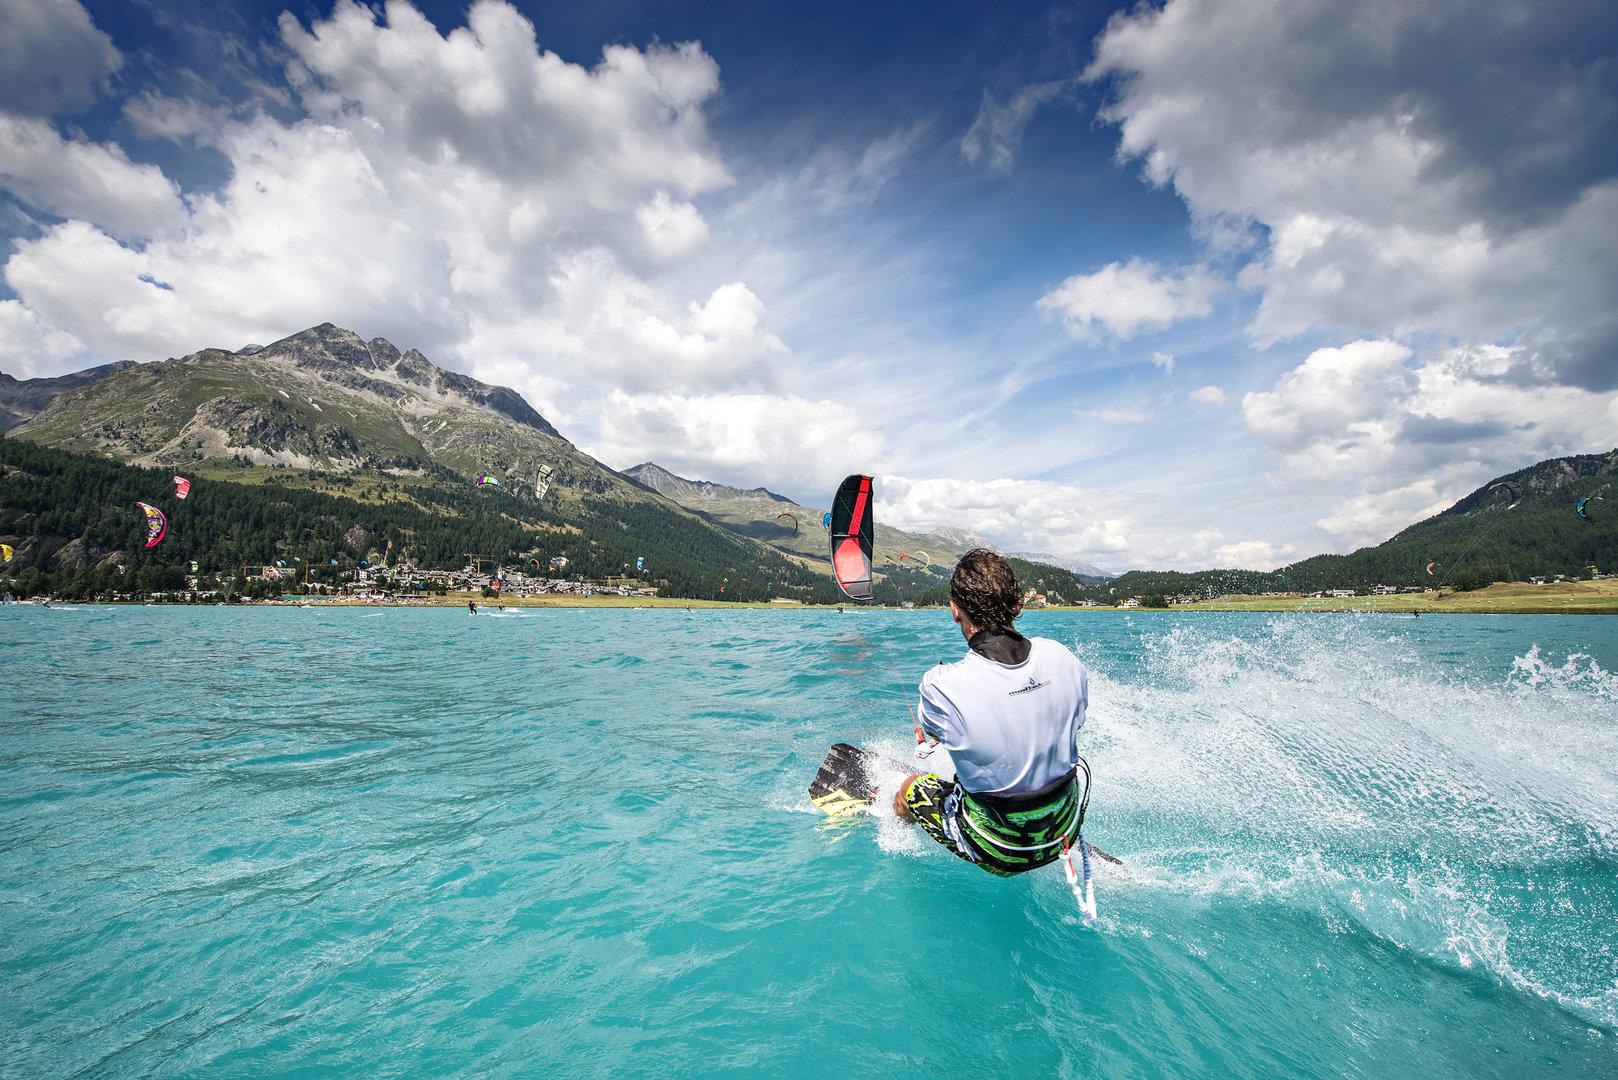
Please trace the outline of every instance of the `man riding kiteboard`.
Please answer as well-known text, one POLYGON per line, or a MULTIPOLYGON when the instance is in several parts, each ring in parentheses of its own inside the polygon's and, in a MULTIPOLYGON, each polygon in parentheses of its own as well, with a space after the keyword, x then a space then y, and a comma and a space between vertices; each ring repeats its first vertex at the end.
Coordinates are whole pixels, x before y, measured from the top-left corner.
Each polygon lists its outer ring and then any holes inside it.
POLYGON ((914 822, 957 855, 996 875, 1008 876, 1044 866, 1083 846, 1079 836, 1089 780, 1081 787, 1076 776, 1082 765, 1075 740, 1086 719, 1088 671, 1070 650, 1055 640, 1021 635, 1012 626, 1021 610, 1021 597, 1012 567, 999 553, 975 548, 962 557, 950 581, 950 610, 969 646, 961 660, 937 664, 924 675, 920 685, 917 734, 948 749, 957 777, 949 782, 930 772, 908 777, 895 795, 892 808, 901 819, 914 822))

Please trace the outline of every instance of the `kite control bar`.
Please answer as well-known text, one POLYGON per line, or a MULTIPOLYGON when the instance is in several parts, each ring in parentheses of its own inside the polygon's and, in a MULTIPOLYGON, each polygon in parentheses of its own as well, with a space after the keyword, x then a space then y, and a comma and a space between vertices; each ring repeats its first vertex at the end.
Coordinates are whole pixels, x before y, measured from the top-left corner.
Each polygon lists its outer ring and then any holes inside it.
POLYGON ((938 745, 937 741, 929 738, 924 732, 920 725, 914 706, 910 706, 913 723, 913 730, 916 740, 915 755, 916 759, 923 759, 929 756, 938 745))

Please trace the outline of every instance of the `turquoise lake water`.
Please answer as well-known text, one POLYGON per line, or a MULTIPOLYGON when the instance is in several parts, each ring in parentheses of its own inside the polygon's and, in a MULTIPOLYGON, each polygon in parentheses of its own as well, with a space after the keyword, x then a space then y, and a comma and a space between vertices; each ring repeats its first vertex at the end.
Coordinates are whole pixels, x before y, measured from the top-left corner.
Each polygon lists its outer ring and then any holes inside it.
POLYGON ((0 727, 0 1071, 7 1075, 877 1076, 881 1075, 1443 1077, 1618 1076, 1618 675, 1618 618, 1031 613, 1021 627, 1072 645, 1094 673, 1083 748, 1096 773, 1088 836, 1127 861, 1097 875, 1100 922, 1085 927, 1057 867, 1007 881, 974 870, 890 819, 827 828, 803 792, 828 744, 851 740, 909 758, 908 693, 924 667, 963 648, 941 613, 629 610, 532 611, 501 617, 440 609, 0 608, 7 706, 0 727))

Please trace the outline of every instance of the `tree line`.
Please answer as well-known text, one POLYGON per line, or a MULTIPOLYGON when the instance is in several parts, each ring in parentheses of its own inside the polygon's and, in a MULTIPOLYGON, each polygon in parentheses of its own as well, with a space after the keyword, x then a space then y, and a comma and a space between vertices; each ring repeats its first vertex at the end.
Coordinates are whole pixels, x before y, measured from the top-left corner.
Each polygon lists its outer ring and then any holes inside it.
POLYGON ((325 493, 271 479, 258 483, 199 479, 184 502, 174 497, 170 471, 142 468, 7 437, 0 440, 0 539, 17 549, 13 562, 0 570, 14 594, 94 595, 115 592, 142 594, 183 589, 193 561, 202 580, 237 583, 263 565, 309 566, 312 580, 332 582, 390 549, 394 563, 407 558, 423 569, 459 569, 471 552, 545 576, 550 557, 567 556, 566 576, 598 579, 622 575, 643 558, 642 580, 676 597, 753 601, 782 596, 813 602, 836 601, 836 588, 826 576, 660 502, 586 493, 565 507, 520 493, 477 489, 450 471, 430 466, 422 477, 391 483, 381 499, 325 493), (145 549, 145 523, 135 501, 155 504, 169 516, 169 534, 159 546, 145 549))

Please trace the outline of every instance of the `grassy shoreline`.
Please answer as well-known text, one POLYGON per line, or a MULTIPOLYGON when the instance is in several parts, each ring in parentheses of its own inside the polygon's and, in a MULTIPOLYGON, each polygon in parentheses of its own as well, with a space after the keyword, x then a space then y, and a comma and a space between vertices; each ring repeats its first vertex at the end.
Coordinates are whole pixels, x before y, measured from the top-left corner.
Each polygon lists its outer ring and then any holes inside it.
MULTIPOLYGON (((1034 610, 1102 615, 1124 613, 1154 614, 1168 612, 1259 612, 1376 613, 1393 615, 1496 614, 1547 614, 1618 615, 1618 579, 1537 586, 1511 582, 1468 593, 1453 592, 1315 599, 1255 596, 1231 596, 1163 609, 1059 606, 1034 610)), ((494 600, 470 593, 454 593, 441 597, 419 597, 406 602, 381 604, 349 597, 310 596, 247 606, 396 607, 465 607, 471 601, 483 608, 590 608, 732 609, 835 612, 839 605, 786 604, 763 601, 742 602, 655 597, 583 596, 564 594, 494 600)), ((869 608, 850 602, 840 606, 846 613, 899 610, 891 608, 869 608)), ((942 613, 942 607, 919 610, 942 613)), ((58 601, 75 606, 85 601, 58 601)), ((144 601, 120 602, 144 606, 144 601)))

